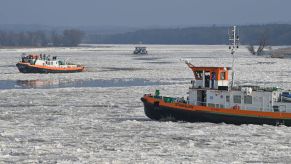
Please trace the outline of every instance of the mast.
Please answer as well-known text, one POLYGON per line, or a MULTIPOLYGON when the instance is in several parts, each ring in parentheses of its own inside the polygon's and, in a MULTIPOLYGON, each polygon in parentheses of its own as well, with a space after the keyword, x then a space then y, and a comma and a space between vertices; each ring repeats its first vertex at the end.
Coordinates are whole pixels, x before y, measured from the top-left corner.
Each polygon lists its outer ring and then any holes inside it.
POLYGON ((233 55, 232 68, 232 78, 231 89, 234 85, 235 79, 235 54, 234 56, 235 51, 239 48, 239 36, 238 31, 236 26, 232 26, 234 27, 230 28, 228 33, 229 35, 229 48, 231 51, 232 57, 233 55))

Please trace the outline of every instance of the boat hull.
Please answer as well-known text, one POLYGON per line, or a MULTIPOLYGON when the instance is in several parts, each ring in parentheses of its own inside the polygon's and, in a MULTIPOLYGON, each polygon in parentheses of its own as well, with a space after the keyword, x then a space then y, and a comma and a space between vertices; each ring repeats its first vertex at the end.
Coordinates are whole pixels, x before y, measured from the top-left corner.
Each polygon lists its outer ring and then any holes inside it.
POLYGON ((199 110, 199 107, 197 107, 197 110, 188 110, 182 109, 178 107, 174 107, 166 105, 165 106, 163 102, 163 105, 159 105, 158 101, 154 102, 147 101, 147 99, 143 98, 141 98, 141 100, 144 104, 144 111, 147 117, 154 120, 164 120, 177 121, 198 122, 202 122, 221 123, 234 124, 238 125, 245 124, 256 124, 263 125, 261 124, 278 125, 282 125, 291 126, 291 119, 268 118, 250 116, 232 115, 225 114, 221 113, 199 110))
POLYGON ((16 65, 18 69, 21 73, 69 73, 82 72, 84 69, 84 67, 79 67, 67 69, 48 68, 49 67, 40 67, 24 63, 17 63, 16 65))

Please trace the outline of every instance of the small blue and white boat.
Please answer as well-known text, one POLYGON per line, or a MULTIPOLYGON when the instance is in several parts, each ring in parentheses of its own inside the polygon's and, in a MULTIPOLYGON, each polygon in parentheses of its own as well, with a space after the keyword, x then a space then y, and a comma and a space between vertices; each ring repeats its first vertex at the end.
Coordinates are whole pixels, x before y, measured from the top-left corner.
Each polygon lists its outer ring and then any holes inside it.
POLYGON ((283 92, 281 96, 282 96, 282 100, 284 101, 291 102, 291 93, 289 92, 283 92))

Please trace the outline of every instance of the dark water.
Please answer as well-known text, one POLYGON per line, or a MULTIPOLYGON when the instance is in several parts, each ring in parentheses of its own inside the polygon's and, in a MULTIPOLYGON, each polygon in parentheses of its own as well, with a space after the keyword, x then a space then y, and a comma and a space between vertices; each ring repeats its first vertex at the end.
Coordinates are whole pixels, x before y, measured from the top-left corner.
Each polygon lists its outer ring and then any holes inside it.
POLYGON ((137 68, 129 67, 123 68, 117 67, 119 68, 115 67, 101 67, 103 68, 102 72, 105 71, 115 71, 113 72, 118 71, 133 71, 144 70, 146 70, 141 68, 137 68))
POLYGON ((77 88, 88 87, 120 87, 141 86, 162 85, 168 85, 174 83, 166 82, 152 81, 145 79, 140 78, 137 78, 133 79, 119 79, 103 80, 99 79, 95 80, 76 80, 72 81, 66 80, 17 80, 0 80, 0 89, 30 89, 35 88, 40 89, 61 88, 68 88, 73 87, 77 88))
POLYGON ((150 57, 146 56, 148 57, 138 57, 133 59, 136 60, 142 60, 149 61, 153 61, 161 59, 161 58, 154 57, 150 57))

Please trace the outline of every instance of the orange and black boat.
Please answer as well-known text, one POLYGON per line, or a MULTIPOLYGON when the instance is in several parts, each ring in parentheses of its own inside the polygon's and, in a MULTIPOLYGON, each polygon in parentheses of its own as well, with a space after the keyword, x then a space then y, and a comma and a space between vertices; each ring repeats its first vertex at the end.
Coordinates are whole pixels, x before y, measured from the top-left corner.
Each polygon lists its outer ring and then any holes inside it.
POLYGON ((273 125, 282 124, 291 126, 291 100, 284 98, 287 96, 291 96, 291 93, 278 88, 263 88, 256 86, 247 86, 229 87, 228 84, 228 76, 227 76, 229 68, 219 67, 196 67, 189 63, 188 65, 192 70, 195 76, 191 82, 191 86, 189 89, 189 94, 186 99, 160 96, 158 89, 154 95, 148 94, 144 95, 141 99, 144 104, 144 110, 147 117, 156 120, 177 120, 193 122, 207 122, 220 123, 222 122, 234 124, 269 124, 273 125))
POLYGON ((84 67, 85 66, 68 63, 64 61, 60 60, 58 60, 56 56, 52 57, 52 59, 48 56, 44 54, 36 55, 32 55, 34 54, 27 55, 23 54, 21 58, 21 61, 16 64, 16 65, 20 72, 25 73, 69 73, 80 72, 84 71, 84 67))
POLYGON ((146 116, 154 120, 165 120, 176 121, 199 122, 225 123, 234 124, 259 124, 282 125, 291 126, 291 119, 290 104, 288 109, 279 110, 277 105, 272 106, 272 111, 265 109, 253 110, 245 108, 240 108, 237 104, 230 108, 217 107, 213 107, 210 103, 205 103, 205 105, 198 105, 192 104, 187 101, 178 101, 177 98, 166 97, 154 95, 146 94, 141 99, 144 104, 144 109, 146 116))
MULTIPOLYGON (((232 83, 229 83, 229 78, 228 74, 231 68, 227 67, 197 67, 186 61, 189 68, 193 71, 194 77, 191 81, 187 98, 177 98, 161 96, 157 89, 155 95, 145 94, 141 99, 144 105, 144 110, 147 117, 156 120, 170 120, 196 122, 228 123, 235 124, 267 124, 274 125, 283 124, 287 126, 291 126, 291 92, 276 88, 264 88, 257 86, 234 86, 234 72, 232 75, 232 83)), ((237 47, 235 43, 231 47, 233 48, 237 47)), ((232 54, 235 52, 232 48, 232 54)))

